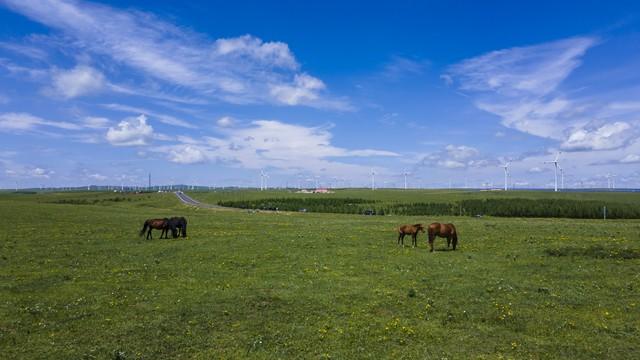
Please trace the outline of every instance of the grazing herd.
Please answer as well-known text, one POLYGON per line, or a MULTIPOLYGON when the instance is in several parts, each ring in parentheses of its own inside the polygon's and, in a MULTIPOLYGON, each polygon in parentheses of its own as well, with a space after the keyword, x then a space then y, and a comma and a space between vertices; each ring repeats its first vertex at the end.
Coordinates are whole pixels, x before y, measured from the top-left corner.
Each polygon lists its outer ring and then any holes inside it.
POLYGON ((146 239, 153 239, 152 234, 152 229, 162 230, 161 231, 160 239, 164 238, 168 238, 168 232, 171 231, 173 238, 177 238, 178 236, 187 237, 187 222, 186 218, 182 217, 171 217, 173 218, 152 219, 148 219, 144 222, 143 227, 140 231, 139 236, 143 236, 145 232, 147 232, 146 239))
POLYGON ((454 225, 450 223, 446 224, 436 223, 431 223, 427 229, 421 224, 403 225, 398 228, 398 237, 397 244, 404 246, 404 238, 407 234, 412 236, 412 246, 417 248, 417 237, 419 232, 428 233, 428 240, 430 247, 430 251, 434 252, 434 242, 436 237, 442 237, 447 239, 447 248, 452 246, 454 251, 457 246, 458 238, 456 229, 454 225))
MULTIPOLYGON (((451 247, 456 250, 458 239, 458 235, 455 227, 452 223, 444 224, 435 222, 431 224, 426 228, 421 224, 410 224, 402 225, 397 229, 398 233, 397 244, 404 246, 404 237, 411 234, 412 242, 412 247, 418 247, 417 239, 419 232, 427 233, 431 252, 434 252, 434 242, 436 237, 446 238, 447 242, 447 248, 451 247)), ((146 239, 153 239, 152 234, 152 229, 161 230, 160 240, 164 237, 167 240, 169 231, 171 231, 172 237, 176 238, 180 236, 187 237, 187 220, 183 217, 166 218, 146 219, 138 236, 142 236, 146 233, 146 239)))

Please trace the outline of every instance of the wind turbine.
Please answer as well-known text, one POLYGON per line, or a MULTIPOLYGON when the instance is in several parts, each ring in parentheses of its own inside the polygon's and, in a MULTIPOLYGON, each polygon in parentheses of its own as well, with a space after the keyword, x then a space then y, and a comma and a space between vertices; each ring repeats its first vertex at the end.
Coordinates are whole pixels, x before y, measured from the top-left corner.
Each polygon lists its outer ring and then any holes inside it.
POLYGON ((507 191, 508 189, 508 174, 509 176, 508 168, 510 164, 510 162, 506 162, 505 164, 500 167, 503 167, 504 169, 504 174, 505 178, 504 185, 504 191, 507 191))
POLYGON ((372 168, 371 173, 371 189, 374 190, 375 190, 375 174, 376 174, 374 170, 372 168))
POLYGON ((406 191, 408 187, 407 184, 407 176, 411 174, 405 170, 403 174, 404 176, 404 188, 406 191))
POLYGON ((615 189, 615 179, 616 175, 613 175, 609 173, 608 172, 606 176, 607 180, 607 188, 610 189, 615 189))
POLYGON ((267 173, 262 170, 261 171, 261 180, 262 178, 261 186, 261 190, 266 190, 268 189, 268 185, 267 181, 269 177, 267 173))
POLYGON ((558 164, 558 160, 561 153, 562 152, 558 152, 556 155, 555 160, 551 161, 547 161, 543 163, 550 163, 554 164, 554 177, 555 181, 554 190, 556 193, 558 190, 558 179, 557 174, 559 166, 558 164))

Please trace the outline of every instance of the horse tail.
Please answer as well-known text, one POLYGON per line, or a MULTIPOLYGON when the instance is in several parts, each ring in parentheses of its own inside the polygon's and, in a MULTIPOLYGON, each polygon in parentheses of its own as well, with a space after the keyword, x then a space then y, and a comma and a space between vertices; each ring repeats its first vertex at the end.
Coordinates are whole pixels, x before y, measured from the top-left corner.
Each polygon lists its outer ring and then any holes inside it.
POLYGON ((139 234, 139 236, 143 236, 143 235, 147 229, 149 225, 148 220, 146 221, 145 221, 142 229, 139 234))

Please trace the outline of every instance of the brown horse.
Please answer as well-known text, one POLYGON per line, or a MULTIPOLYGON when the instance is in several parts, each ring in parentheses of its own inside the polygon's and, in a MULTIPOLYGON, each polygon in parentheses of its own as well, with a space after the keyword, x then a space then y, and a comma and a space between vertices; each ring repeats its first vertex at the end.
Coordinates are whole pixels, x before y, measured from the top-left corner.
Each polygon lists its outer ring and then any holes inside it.
POLYGON ((430 251, 433 252, 434 250, 433 244, 436 236, 443 237, 447 239, 447 248, 452 244, 453 246, 453 250, 455 250, 457 245, 458 240, 456 228, 453 224, 449 223, 447 224, 433 223, 428 226, 428 239, 430 247, 430 251))
POLYGON ((165 235, 165 238, 168 238, 168 223, 169 219, 165 218, 161 219, 147 219, 144 223, 142 230, 140 232, 139 236, 142 236, 148 228, 146 239, 153 239, 152 234, 152 229, 162 230, 160 238, 162 239, 162 236, 165 235))
POLYGON ((413 225, 403 225, 398 228, 398 234, 399 232, 397 243, 402 245, 404 248, 404 235, 412 235, 412 246, 417 248, 417 236, 419 231, 425 232, 424 226, 421 224, 415 224, 413 225))

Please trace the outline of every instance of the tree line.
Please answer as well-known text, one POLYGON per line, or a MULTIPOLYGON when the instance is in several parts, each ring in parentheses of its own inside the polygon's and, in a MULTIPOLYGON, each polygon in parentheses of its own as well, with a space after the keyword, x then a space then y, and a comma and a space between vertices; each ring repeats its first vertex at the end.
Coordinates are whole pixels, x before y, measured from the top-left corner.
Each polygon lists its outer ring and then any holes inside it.
POLYGON ((395 215, 416 216, 420 215, 439 216, 481 216, 514 217, 569 218, 598 219, 603 217, 606 206, 606 217, 610 219, 635 219, 640 218, 640 206, 621 203, 608 203, 600 201, 594 201, 563 199, 527 199, 521 198, 499 199, 469 199, 446 203, 423 202, 407 203, 399 203, 375 201, 355 198, 274 198, 272 199, 229 201, 219 201, 220 206, 248 209, 335 213, 377 215, 395 215))

